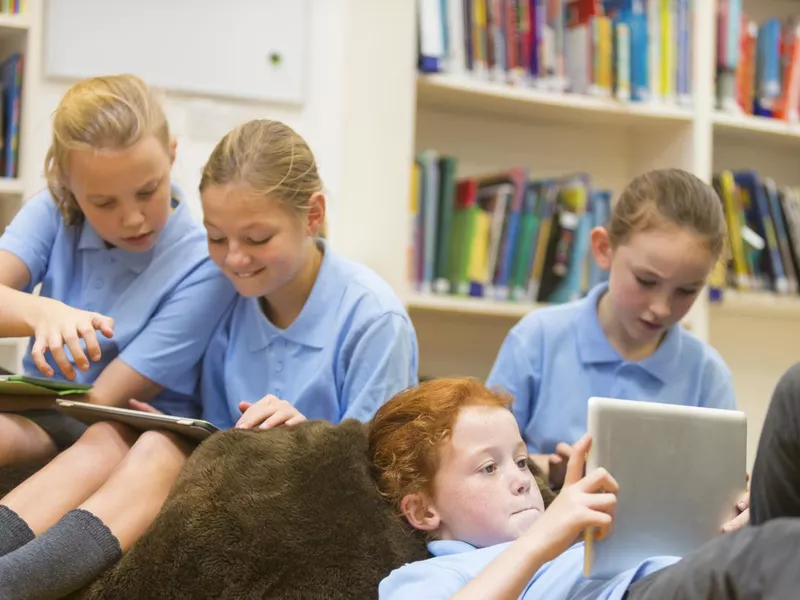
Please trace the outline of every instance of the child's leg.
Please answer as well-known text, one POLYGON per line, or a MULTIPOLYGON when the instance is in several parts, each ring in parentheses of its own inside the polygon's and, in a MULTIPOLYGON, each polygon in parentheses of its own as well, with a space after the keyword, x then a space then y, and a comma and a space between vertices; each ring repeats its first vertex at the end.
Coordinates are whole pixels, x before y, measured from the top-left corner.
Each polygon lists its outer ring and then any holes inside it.
POLYGON ((9 413, 1 413, 0 418, 0 467, 23 462, 47 460, 56 455, 57 448, 51 437, 41 428, 32 421, 20 415, 9 413))
POLYGON ((139 538, 156 517, 194 446, 166 432, 148 431, 141 435, 129 452, 104 485, 80 507, 95 515, 104 522, 119 541, 122 551, 126 552, 139 538))
POLYGON ((784 600, 797 597, 800 584, 800 519, 774 519, 764 525, 748 527, 720 536, 678 562, 633 584, 625 596, 625 600, 671 600, 684 599, 727 600, 733 598, 748 598, 768 600, 784 600))
POLYGON ((752 524, 758 525, 775 518, 784 517, 800 517, 800 363, 788 370, 779 381, 773 394, 761 434, 755 463, 752 476, 750 519, 752 524))
POLYGON ((123 426, 105 422, 92 425, 77 442, 60 454, 42 469, 9 493, 0 502, 19 515, 37 535, 49 528, 68 511, 77 507, 101 487, 128 452, 136 439, 136 433, 123 426))
POLYGON ((56 524, 34 540, 0 559, 0 600, 61 597, 82 587, 115 562, 143 533, 158 513, 193 447, 168 434, 147 431, 137 441, 103 486, 78 509, 70 511, 56 524))

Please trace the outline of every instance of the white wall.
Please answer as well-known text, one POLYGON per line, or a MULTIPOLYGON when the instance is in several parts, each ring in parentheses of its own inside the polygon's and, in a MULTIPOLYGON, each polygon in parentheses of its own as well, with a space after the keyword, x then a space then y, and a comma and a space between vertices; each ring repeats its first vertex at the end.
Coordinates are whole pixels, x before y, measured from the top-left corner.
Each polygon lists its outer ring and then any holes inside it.
MULTIPOLYGON (((192 203, 193 213, 199 217, 201 212, 196 190, 202 166, 217 141, 235 125, 254 118, 272 118, 284 121, 305 137, 315 153, 333 212, 342 187, 343 164, 341 147, 343 139, 346 31, 349 0, 310 0, 311 8, 310 39, 306 103, 301 107, 253 102, 241 102, 200 97, 183 96, 170 92, 163 92, 165 106, 171 126, 178 140, 178 153, 173 173, 175 181, 184 188, 192 203)), ((49 141, 51 115, 61 96, 72 82, 45 80, 41 77, 41 69, 37 68, 32 107, 29 124, 31 134, 23 151, 25 160, 29 161, 31 190, 43 186, 42 163, 49 141)))

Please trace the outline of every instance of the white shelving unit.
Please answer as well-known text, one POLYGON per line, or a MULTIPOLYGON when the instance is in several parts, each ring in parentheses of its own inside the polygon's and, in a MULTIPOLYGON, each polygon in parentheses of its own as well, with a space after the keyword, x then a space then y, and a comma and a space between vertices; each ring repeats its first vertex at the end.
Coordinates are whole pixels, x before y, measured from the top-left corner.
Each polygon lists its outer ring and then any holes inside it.
MULTIPOLYGON (((403 186, 382 188, 383 201, 376 206, 358 202, 370 230, 387 234, 378 257, 374 249, 353 254, 376 267, 403 295, 419 336, 422 375, 487 375, 505 335, 514 323, 538 304, 514 304, 417 294, 401 274, 408 273, 410 226, 407 212, 410 162, 415 153, 428 148, 458 157, 458 176, 489 172, 520 164, 529 167, 534 178, 580 171, 590 172, 595 185, 619 192, 634 175, 651 168, 671 166, 685 169, 710 182, 712 174, 721 169, 755 168, 782 184, 800 184, 800 125, 720 113, 714 110, 716 2, 693 2, 692 107, 661 104, 638 105, 578 95, 559 95, 535 89, 445 74, 421 75, 408 73, 410 56, 396 54, 380 71, 396 71, 407 92, 372 90, 370 102, 380 102, 386 118, 371 125, 381 131, 369 139, 376 145, 363 148, 359 156, 369 167, 371 177, 383 176, 395 183, 405 177, 403 186), (389 164, 373 155, 378 145, 406 157, 405 165, 389 164), (414 137, 409 137, 404 128, 412 126, 414 137)), ((754 454, 765 409, 778 376, 800 358, 800 349, 793 341, 800 332, 800 299, 727 293, 723 304, 710 306, 704 295, 686 318, 692 331, 716 347, 731 368, 741 407, 749 414, 750 460, 754 454)), ((783 0, 745 0, 745 11, 756 19, 800 13, 800 3, 783 0)), ((371 32, 385 44, 400 40, 398 21, 371 32)), ((404 32, 414 37, 414 26, 404 32)))
MULTIPOLYGON (((19 158, 19 172, 17 178, 0 178, 0 234, 20 208, 26 197, 32 191, 29 183, 36 168, 26 156, 30 136, 32 107, 35 100, 39 66, 41 43, 40 27, 39 23, 41 0, 26 0, 24 14, 0 14, 0 62, 14 51, 22 52, 24 56, 21 107, 21 117, 18 154, 19 158)), ((27 340, 0 338, 0 366, 8 369, 15 370, 20 367, 27 340)))

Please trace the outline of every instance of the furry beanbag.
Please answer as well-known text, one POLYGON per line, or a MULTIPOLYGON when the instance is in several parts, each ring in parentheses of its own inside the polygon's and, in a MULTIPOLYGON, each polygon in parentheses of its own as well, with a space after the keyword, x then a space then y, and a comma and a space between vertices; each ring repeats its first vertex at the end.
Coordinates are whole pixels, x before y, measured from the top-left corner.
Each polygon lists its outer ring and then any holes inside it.
POLYGON ((368 469, 366 426, 352 419, 335 426, 322 421, 309 421, 294 427, 262 431, 233 430, 213 435, 193 453, 158 517, 139 542, 111 569, 73 598, 131 600, 191 598, 196 599, 375 599, 380 580, 404 563, 429 557, 423 539, 398 520, 376 491, 368 469))

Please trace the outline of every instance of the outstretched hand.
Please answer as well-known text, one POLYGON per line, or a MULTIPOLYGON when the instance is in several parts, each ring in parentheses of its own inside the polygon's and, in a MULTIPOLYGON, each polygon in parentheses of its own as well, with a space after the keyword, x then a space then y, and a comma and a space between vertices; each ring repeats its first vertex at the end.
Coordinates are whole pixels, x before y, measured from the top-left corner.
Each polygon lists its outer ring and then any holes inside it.
POLYGON ((76 376, 75 370, 64 349, 65 344, 79 369, 85 372, 89 367, 89 361, 99 361, 102 355, 96 332, 100 331, 107 339, 113 337, 114 319, 101 314, 77 309, 58 301, 48 299, 47 305, 31 324, 35 339, 31 352, 32 359, 39 370, 48 377, 54 376, 54 370, 46 360, 45 353, 49 350, 62 373, 68 380, 74 380, 76 376), (87 349, 85 354, 80 342, 82 338, 87 349))

